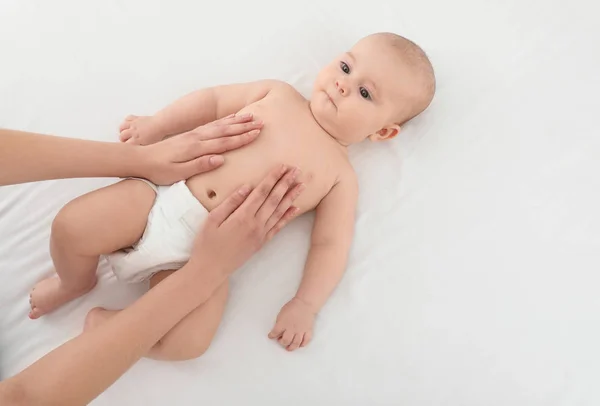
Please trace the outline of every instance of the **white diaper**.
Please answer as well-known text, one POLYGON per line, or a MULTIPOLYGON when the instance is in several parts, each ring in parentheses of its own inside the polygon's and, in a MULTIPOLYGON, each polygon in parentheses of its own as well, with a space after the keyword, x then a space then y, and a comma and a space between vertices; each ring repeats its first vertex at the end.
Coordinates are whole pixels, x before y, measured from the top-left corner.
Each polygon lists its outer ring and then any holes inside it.
POLYGON ((209 213, 191 193, 184 181, 179 182, 171 186, 157 186, 143 179, 138 179, 145 182, 156 191, 156 199, 148 217, 146 228, 140 240, 132 247, 105 256, 117 278, 121 281, 132 283, 141 282, 148 279, 155 273, 161 270, 179 269, 188 261, 195 236, 200 227, 209 213))

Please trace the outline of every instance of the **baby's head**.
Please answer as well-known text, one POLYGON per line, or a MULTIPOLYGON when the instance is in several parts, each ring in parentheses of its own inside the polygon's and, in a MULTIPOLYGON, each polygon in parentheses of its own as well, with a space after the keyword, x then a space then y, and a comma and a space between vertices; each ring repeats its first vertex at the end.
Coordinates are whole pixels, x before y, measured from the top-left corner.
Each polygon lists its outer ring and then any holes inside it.
POLYGON ((432 100, 435 90, 435 79, 432 65, 423 50, 411 41, 398 35, 390 33, 378 33, 363 38, 348 51, 337 58, 320 72, 315 82, 310 103, 314 117, 324 129, 341 143, 347 145, 362 141, 367 138, 376 141, 392 138, 399 132, 402 125, 425 110, 432 100))

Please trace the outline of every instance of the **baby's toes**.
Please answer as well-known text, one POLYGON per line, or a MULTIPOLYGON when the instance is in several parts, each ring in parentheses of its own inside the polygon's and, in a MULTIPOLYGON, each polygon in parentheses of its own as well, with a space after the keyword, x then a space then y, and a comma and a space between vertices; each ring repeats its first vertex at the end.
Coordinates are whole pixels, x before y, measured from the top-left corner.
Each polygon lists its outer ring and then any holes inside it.
POLYGON ((42 314, 42 313, 36 305, 34 297, 32 296, 33 290, 32 290, 30 294, 29 300, 31 311, 30 309, 29 315, 28 315, 30 319, 35 319, 39 318, 42 314))
POLYGON ((141 139, 138 134, 134 134, 125 141, 125 143, 136 145, 143 145, 141 139))
POLYGON ((35 302, 33 296, 33 292, 35 288, 30 291, 29 298, 30 309, 29 316, 30 319, 35 319, 39 317, 41 315, 35 304, 35 302))
POLYGON ((119 131, 123 132, 122 131, 129 128, 130 128, 131 125, 133 121, 137 119, 139 117, 132 115, 130 115, 125 118, 125 120, 120 124, 119 131))
POLYGON ((132 129, 128 128, 129 129, 122 130, 120 134, 119 138, 121 142, 126 142, 131 139, 134 134, 134 132, 132 129))
POLYGON ((42 312, 34 305, 32 305, 32 308, 28 315, 30 319, 34 320, 35 319, 39 318, 42 314, 42 312))

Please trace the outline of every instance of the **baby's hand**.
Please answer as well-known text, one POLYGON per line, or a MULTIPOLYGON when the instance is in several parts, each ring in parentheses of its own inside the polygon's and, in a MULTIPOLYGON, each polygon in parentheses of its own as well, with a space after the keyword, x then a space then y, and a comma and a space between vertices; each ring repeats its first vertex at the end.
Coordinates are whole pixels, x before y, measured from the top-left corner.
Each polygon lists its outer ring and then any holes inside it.
POLYGON ((156 143, 162 140, 164 136, 154 121, 152 116, 137 116, 131 115, 126 117, 124 121, 120 126, 120 141, 137 145, 148 145, 156 143))
POLYGON ((308 305, 298 298, 293 298, 282 308, 277 317, 276 323, 268 336, 271 339, 277 339, 280 344, 289 351, 293 351, 300 347, 304 347, 311 341, 315 316, 315 312, 308 305))

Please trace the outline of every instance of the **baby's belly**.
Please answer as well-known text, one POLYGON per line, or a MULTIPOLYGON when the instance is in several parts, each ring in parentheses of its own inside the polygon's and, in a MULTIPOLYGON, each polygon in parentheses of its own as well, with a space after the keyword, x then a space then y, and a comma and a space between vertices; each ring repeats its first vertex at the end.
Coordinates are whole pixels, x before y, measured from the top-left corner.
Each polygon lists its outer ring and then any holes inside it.
POLYGON ((216 207, 239 188, 245 184, 255 188, 270 171, 282 164, 299 167, 302 172, 297 181, 303 183, 306 187, 303 193, 294 203, 301 213, 314 209, 321 200, 332 188, 337 178, 337 155, 325 138, 319 138, 315 132, 315 125, 306 104, 302 102, 277 103, 265 101, 256 103, 239 112, 251 111, 257 119, 263 120, 266 124, 258 138, 249 145, 225 154, 225 164, 220 168, 191 178, 186 182, 194 196, 210 211, 216 207))
POLYGON ((314 209, 321 199, 328 193, 332 185, 325 174, 321 174, 307 162, 303 162, 298 157, 287 154, 276 154, 271 151, 260 150, 259 145, 251 145, 237 151, 233 151, 225 155, 225 164, 219 169, 192 177, 186 182, 192 193, 208 211, 211 211, 242 186, 248 185, 254 188, 264 179, 269 172, 282 164, 301 167, 302 173, 298 180, 306 185, 306 189, 294 204, 302 213, 314 209))
POLYGON ((242 186, 246 184, 255 187, 266 174, 265 170, 254 163, 248 162, 248 165, 242 166, 228 155, 224 166, 216 170, 204 174, 198 175, 188 179, 187 184, 193 194, 208 211, 211 211, 242 186))

